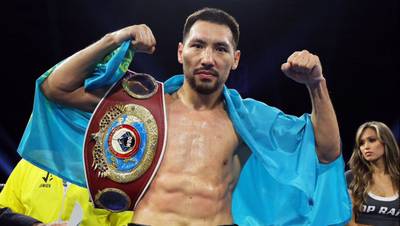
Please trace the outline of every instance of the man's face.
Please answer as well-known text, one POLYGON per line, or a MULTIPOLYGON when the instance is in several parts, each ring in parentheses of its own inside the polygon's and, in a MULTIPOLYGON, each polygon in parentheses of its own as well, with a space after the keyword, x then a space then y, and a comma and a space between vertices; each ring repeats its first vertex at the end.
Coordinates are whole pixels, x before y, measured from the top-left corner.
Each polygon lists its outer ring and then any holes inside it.
POLYGON ((229 75, 230 71, 237 68, 240 57, 240 51, 234 49, 233 36, 228 26, 202 21, 198 21, 193 24, 183 44, 179 42, 178 51, 178 60, 183 66, 183 70, 185 77, 189 84, 193 89, 201 94, 210 94, 222 89, 229 75))

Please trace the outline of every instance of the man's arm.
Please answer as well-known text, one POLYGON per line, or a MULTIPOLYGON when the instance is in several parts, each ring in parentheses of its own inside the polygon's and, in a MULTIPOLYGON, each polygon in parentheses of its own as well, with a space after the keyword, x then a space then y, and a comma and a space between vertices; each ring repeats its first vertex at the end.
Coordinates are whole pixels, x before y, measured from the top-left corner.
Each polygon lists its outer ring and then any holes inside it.
POLYGON ((150 54, 154 52, 156 43, 154 37, 150 28, 145 25, 134 25, 106 35, 98 41, 84 49, 71 56, 55 69, 52 73, 43 83, 41 87, 43 92, 46 97, 56 102, 86 111, 93 111, 99 101, 106 91, 106 89, 101 89, 90 92, 85 91, 83 85, 86 78, 93 70, 96 64, 102 60, 107 55, 127 40, 132 39, 132 47, 138 52, 142 52, 150 54))
POLYGON ((338 124, 335 112, 329 96, 325 78, 323 77, 321 64, 318 56, 312 54, 305 50, 302 51, 293 53, 288 59, 287 62, 282 65, 282 71, 290 78, 298 82, 306 85, 310 94, 312 105, 312 111, 311 118, 313 125, 315 135, 317 152, 318 157, 321 162, 326 163, 332 162, 334 160, 340 155, 340 138, 338 124))

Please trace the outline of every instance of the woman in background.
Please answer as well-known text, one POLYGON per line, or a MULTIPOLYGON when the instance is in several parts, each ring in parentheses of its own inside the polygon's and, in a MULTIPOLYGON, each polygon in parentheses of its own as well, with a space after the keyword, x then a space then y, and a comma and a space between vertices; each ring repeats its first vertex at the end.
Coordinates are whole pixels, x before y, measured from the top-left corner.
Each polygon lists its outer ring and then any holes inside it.
POLYGON ((399 183, 400 162, 399 147, 393 134, 389 128, 382 122, 371 121, 363 124, 359 127, 356 134, 355 145, 349 164, 350 169, 346 174, 350 192, 353 202, 353 216, 348 226, 360 225, 398 226, 399 226, 400 218, 399 183))

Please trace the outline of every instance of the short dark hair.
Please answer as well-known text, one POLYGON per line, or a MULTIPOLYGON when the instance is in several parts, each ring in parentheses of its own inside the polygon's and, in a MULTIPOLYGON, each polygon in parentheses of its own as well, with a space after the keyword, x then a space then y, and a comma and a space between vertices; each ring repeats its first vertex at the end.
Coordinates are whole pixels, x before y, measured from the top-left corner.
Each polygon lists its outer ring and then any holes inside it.
POLYGON ((186 20, 183 31, 183 42, 184 42, 191 28, 195 22, 199 20, 218 24, 222 25, 226 25, 231 30, 233 38, 234 46, 235 50, 237 47, 239 42, 239 38, 240 34, 239 25, 233 16, 222 10, 214 8, 204 8, 202 9, 197 11, 191 14, 186 20))

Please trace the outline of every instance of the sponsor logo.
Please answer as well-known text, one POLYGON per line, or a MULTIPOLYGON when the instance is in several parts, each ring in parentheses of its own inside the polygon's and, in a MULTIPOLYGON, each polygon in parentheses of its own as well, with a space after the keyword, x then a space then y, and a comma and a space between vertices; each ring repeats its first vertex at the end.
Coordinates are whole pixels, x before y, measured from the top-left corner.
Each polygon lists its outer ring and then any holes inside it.
POLYGON ((50 182, 53 180, 53 175, 48 172, 47 173, 43 178, 42 176, 42 178, 44 182, 45 183, 41 183, 39 186, 39 188, 50 188, 51 186, 50 182))

